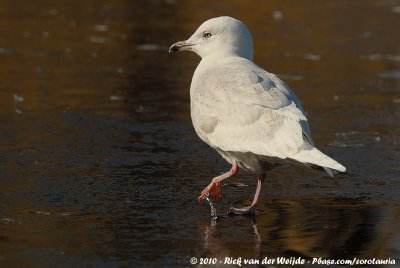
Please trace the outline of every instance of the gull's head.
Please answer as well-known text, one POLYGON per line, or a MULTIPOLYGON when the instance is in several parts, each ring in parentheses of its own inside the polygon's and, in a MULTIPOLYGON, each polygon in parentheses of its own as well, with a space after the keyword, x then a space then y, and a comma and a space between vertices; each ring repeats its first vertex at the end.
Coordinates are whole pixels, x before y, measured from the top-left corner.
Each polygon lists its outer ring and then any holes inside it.
POLYGON ((240 21, 231 17, 225 16, 210 19, 204 22, 187 41, 180 41, 174 44, 170 47, 169 52, 192 51, 198 54, 203 59, 211 55, 226 56, 240 56, 252 60, 253 56, 253 44, 251 34, 245 25, 240 21))

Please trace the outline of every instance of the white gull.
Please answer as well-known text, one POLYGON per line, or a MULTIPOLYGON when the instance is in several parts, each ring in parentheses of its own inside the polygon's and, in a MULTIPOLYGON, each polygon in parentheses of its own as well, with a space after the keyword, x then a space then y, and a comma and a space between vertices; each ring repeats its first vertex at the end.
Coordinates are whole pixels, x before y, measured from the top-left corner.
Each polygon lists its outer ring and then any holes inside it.
POLYGON ((175 43, 170 48, 169 52, 192 51, 196 53, 202 58, 194 73, 190 89, 191 109, 191 115, 195 131, 201 139, 213 148, 227 161, 232 165, 231 170, 214 178, 208 186, 204 189, 199 197, 200 202, 210 194, 217 200, 222 198, 221 181, 236 174, 240 168, 249 172, 256 173, 258 177, 257 190, 251 205, 243 208, 231 208, 229 212, 235 214, 253 214, 265 176, 266 172, 280 165, 290 163, 299 163, 314 167, 323 167, 329 175, 333 176, 331 169, 343 172, 347 169, 338 162, 324 154, 315 147, 305 113, 300 101, 286 83, 281 80, 275 75, 264 70, 253 62, 253 44, 251 34, 245 25, 240 20, 225 16, 211 19, 203 23, 188 40, 175 43))

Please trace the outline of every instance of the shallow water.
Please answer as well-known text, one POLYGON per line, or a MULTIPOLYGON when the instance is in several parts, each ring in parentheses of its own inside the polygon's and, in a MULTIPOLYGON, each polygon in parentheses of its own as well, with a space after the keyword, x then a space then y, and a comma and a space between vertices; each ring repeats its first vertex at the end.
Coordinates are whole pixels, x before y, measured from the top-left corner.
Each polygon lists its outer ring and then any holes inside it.
POLYGON ((0 12, 0 189, 0 266, 7 267, 139 267, 188 267, 190 257, 215 257, 222 261, 225 257, 257 258, 291 256, 335 258, 400 258, 400 165, 400 132, 399 19, 400 1, 300 1, 295 5, 290 1, 173 1, 106 1, 66 3, 62 1, 19 2, 4 0, 0 12), (198 204, 197 197, 212 177, 230 168, 215 152, 197 138, 191 124, 189 112, 189 87, 192 74, 199 60, 197 56, 190 54, 168 55, 169 44, 189 37, 203 20, 226 13, 243 20, 251 30, 255 41, 255 61, 264 68, 279 75, 296 91, 307 111, 315 141, 319 148, 344 164, 349 172, 332 179, 320 172, 307 169, 284 167, 271 172, 261 195, 256 221, 245 217, 229 217, 224 214, 232 206, 250 204, 256 185, 255 178, 243 172, 223 185, 224 201, 215 204, 219 217, 217 222, 210 221, 210 211, 206 204, 198 204))

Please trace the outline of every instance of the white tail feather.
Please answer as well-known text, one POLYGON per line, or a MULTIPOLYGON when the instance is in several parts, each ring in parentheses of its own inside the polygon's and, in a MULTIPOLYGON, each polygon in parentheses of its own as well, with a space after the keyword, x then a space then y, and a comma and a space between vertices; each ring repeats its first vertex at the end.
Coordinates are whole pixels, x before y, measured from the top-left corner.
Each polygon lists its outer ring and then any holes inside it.
POLYGON ((312 164, 323 167, 326 171, 327 170, 328 174, 332 176, 332 173, 328 171, 327 168, 337 170, 341 172, 345 172, 346 168, 342 165, 333 159, 324 154, 316 148, 314 148, 307 150, 303 150, 289 158, 296 160, 300 162, 312 164))

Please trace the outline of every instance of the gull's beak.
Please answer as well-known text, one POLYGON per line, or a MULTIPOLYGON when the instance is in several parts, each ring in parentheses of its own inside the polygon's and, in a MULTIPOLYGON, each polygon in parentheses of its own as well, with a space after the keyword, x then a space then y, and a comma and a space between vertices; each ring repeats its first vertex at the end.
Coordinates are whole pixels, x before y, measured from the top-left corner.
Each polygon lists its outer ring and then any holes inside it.
POLYGON ((192 51, 193 44, 188 43, 187 40, 185 41, 180 41, 173 44, 169 49, 169 53, 173 53, 183 51, 192 51))

